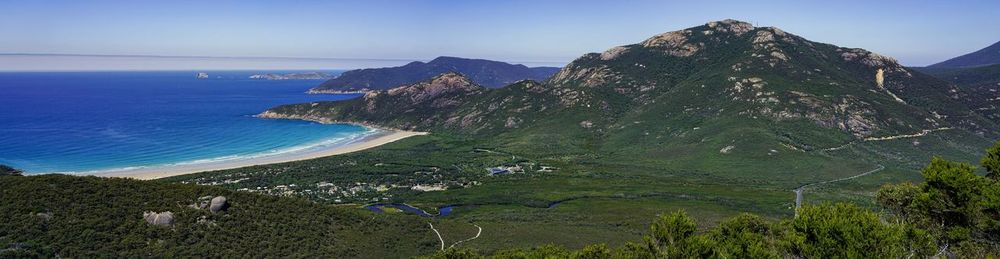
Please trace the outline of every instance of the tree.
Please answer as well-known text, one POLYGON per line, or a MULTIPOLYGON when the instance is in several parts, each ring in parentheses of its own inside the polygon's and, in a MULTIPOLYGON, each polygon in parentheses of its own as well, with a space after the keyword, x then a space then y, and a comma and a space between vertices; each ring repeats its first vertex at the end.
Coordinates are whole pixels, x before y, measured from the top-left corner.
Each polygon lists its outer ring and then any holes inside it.
POLYGON ((684 210, 679 210, 666 215, 663 215, 652 224, 651 229, 651 234, 647 239, 651 249, 657 256, 678 257, 688 253, 688 246, 693 242, 693 238, 697 229, 697 225, 695 221, 688 216, 684 210))
POLYGON ((512 259, 517 258, 569 258, 572 254, 572 252, 562 247, 554 245, 547 245, 529 249, 511 249, 499 251, 491 257, 497 259, 510 258, 512 259))
POLYGON ((882 186, 876 194, 876 202, 881 206, 897 217, 898 220, 905 220, 910 217, 914 210, 912 207, 914 197, 920 192, 920 188, 912 183, 906 182, 905 183, 895 184, 887 184, 882 186))
POLYGON ((1000 238, 1000 181, 992 181, 986 188, 983 193, 983 197, 981 201, 981 205, 982 217, 977 226, 982 232, 982 238, 994 244, 995 251, 1000 252, 1000 238))
POLYGON ((585 247, 581 250, 573 253, 572 258, 577 259, 595 259, 612 258, 612 252, 606 244, 598 244, 596 245, 589 245, 585 247))
POLYGON ((986 150, 986 154, 981 160, 981 164, 986 170, 988 172, 987 177, 995 181, 1000 181, 1000 141, 998 141, 990 148, 986 150))
POLYGON ((832 205, 805 206, 801 208, 799 216, 789 222, 791 233, 791 253, 810 258, 893 258, 913 256, 928 256, 935 249, 928 234, 915 229, 909 229, 904 225, 883 223, 876 213, 851 204, 839 203, 832 205), (916 239, 907 236, 916 236, 921 237, 916 239))
POLYGON ((440 259, 464 259, 483 258, 475 252, 467 249, 450 248, 437 253, 427 258, 440 259))
POLYGON ((781 258, 781 254, 777 244, 776 232, 771 224, 764 218, 756 215, 744 213, 722 222, 708 233, 708 239, 712 242, 711 247, 713 256, 727 258, 781 258))
POLYGON ((1000 251, 1000 184, 995 178, 1000 166, 1000 141, 988 150, 981 163, 992 178, 984 177, 976 174, 976 168, 969 164, 954 162, 935 157, 922 172, 925 181, 917 185, 906 183, 883 186, 876 196, 878 203, 907 223, 915 224, 921 228, 908 233, 910 239, 916 239, 915 232, 928 231, 938 238, 939 244, 946 254, 961 257, 980 257, 1000 251))
POLYGON ((944 241, 952 243, 968 239, 971 234, 970 229, 981 214, 982 195, 986 183, 984 178, 975 174, 975 168, 969 164, 953 162, 935 157, 922 173, 926 181, 920 185, 920 192, 916 194, 913 200, 913 208, 922 215, 924 219, 930 222, 924 222, 925 226, 939 232, 943 235, 944 241))
POLYGON ((623 246, 615 251, 613 258, 632 258, 636 259, 641 258, 654 258, 653 253, 650 249, 650 247, 641 243, 631 242, 626 242, 623 246))

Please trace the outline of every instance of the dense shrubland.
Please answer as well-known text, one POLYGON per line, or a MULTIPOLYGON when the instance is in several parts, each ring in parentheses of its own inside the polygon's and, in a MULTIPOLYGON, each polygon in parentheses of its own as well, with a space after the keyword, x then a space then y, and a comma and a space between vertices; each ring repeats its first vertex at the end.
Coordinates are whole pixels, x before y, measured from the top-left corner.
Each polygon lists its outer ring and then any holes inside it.
POLYGON ((6 165, 0 164, 0 176, 14 176, 21 175, 22 171, 6 165))
MULTIPOLYGON (((203 186, 104 178, 45 175, 43 176, 0 176, 0 253, 0 257, 82 257, 105 256, 138 257, 161 256, 213 256, 373 257, 428 253, 436 248, 435 240, 420 218, 400 215, 371 216, 362 211, 319 204, 298 198, 268 196, 203 186), (186 206, 204 195, 226 195, 234 205, 227 212, 216 214, 186 206), (143 211, 173 211, 177 221, 170 227, 148 225, 142 220, 143 211)), ((491 252, 490 258, 681 258, 704 257, 771 258, 797 257, 820 258, 895 258, 946 255, 950 257, 977 258, 996 256, 1000 250, 1000 148, 1000 143, 987 150, 980 167, 934 158, 922 172, 924 182, 885 185, 874 196, 881 209, 877 211, 847 203, 807 205, 800 208, 796 217, 777 221, 751 214, 741 214, 722 221, 707 229, 699 229, 698 222, 682 210, 663 214, 655 219, 644 237, 615 247, 596 243, 575 251, 557 246, 544 246, 530 249, 516 248, 491 252)), ((449 249, 431 256, 438 258, 481 258, 475 250, 449 249)))
POLYGON ((173 257, 188 258, 215 257, 328 257, 340 258, 396 256, 401 252, 409 254, 429 253, 436 246, 425 223, 413 217, 374 216, 358 209, 321 205, 299 198, 279 197, 226 190, 221 188, 123 179, 58 175, 0 176, 0 258, 51 258, 55 257, 82 258, 120 257, 125 258, 173 257), (188 207, 200 197, 225 195, 231 205, 226 212, 219 213, 188 207), (174 220, 169 226, 149 225, 143 218, 145 211, 163 212, 172 211, 174 220))
MULTIPOLYGON (((791 257, 820 258, 916 258, 938 256, 965 258, 979 258, 994 257, 1000 254, 1000 141, 980 161, 986 176, 978 175, 976 166, 934 158, 922 172, 925 182, 892 184, 884 185, 875 196, 881 209, 881 213, 847 203, 807 205, 800 208, 796 217, 775 222, 752 214, 742 214, 726 220, 706 231, 699 231, 696 221, 682 210, 662 215, 653 222, 645 238, 614 248, 601 244, 591 245, 579 250, 571 250, 556 246, 545 246, 529 249, 502 250, 485 257, 500 258, 786 258, 791 257)), ((451 249, 437 253, 433 258, 477 258, 483 256, 471 250, 451 249)))

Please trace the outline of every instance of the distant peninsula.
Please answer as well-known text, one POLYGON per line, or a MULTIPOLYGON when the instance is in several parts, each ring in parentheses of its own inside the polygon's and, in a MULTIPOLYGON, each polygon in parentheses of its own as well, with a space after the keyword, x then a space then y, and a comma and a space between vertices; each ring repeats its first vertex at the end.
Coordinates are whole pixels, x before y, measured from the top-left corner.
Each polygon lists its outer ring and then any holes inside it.
POLYGON ((519 64, 511 64, 497 61, 441 56, 429 62, 412 62, 403 66, 395 67, 364 69, 353 70, 345 72, 340 76, 329 80, 314 88, 310 89, 308 93, 351 93, 384 90, 403 85, 411 84, 426 80, 443 73, 453 72, 462 74, 477 84, 489 88, 497 88, 523 80, 532 80, 541 81, 547 79, 558 71, 558 67, 529 67, 519 64))
POLYGON ((329 79, 334 77, 326 73, 318 72, 306 72, 304 73, 295 73, 279 74, 275 73, 257 74, 249 76, 249 79, 268 80, 316 80, 329 79))

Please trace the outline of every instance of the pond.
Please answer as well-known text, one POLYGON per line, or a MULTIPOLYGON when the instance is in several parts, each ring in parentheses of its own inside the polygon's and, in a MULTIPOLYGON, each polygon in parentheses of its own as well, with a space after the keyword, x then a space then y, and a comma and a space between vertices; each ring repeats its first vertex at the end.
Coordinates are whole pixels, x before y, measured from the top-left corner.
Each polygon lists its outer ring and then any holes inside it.
POLYGON ((398 203, 390 203, 388 204, 374 204, 365 206, 365 208, 375 213, 379 214, 384 213, 383 208, 387 207, 391 208, 395 208, 403 211, 407 213, 418 215, 422 217, 442 217, 449 216, 452 212, 453 208, 460 206, 458 205, 451 205, 438 208, 439 213, 435 215, 430 214, 423 210, 406 204, 398 203))

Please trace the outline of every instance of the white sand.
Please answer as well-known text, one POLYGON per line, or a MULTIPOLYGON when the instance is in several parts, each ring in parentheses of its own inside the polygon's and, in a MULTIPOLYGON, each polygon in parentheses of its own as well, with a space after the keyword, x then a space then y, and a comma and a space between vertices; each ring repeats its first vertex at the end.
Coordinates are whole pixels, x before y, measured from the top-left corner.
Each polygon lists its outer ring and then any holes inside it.
POLYGON ((397 131, 386 131, 388 132, 367 137, 359 142, 340 146, 333 146, 329 148, 283 154, 253 158, 193 164, 187 164, 145 168, 140 168, 107 172, 98 172, 89 174, 104 177, 119 177, 139 179, 153 179, 209 171, 229 169, 258 165, 279 163, 310 159, 342 154, 363 150, 392 142, 409 137, 429 134, 425 132, 397 131))

